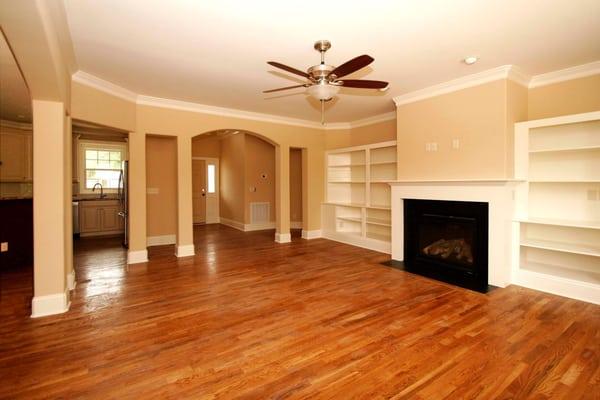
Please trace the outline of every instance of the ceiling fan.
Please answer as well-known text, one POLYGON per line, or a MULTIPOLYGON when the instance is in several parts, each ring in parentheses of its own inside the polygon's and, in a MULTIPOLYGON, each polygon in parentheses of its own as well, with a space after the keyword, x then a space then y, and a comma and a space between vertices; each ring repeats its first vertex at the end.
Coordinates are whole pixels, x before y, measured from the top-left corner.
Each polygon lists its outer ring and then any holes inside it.
POLYGON ((339 91, 340 87, 348 87, 353 88, 385 90, 390 86, 388 82, 372 80, 340 79, 365 67, 375 60, 368 55, 363 55, 356 57, 337 67, 331 65, 325 64, 324 57, 327 50, 331 48, 331 43, 326 40, 320 40, 314 43, 315 50, 319 51, 321 55, 321 63, 311 67, 305 72, 274 61, 267 61, 268 64, 286 71, 303 77, 307 79, 307 83, 263 91, 263 93, 269 93, 303 87, 307 89, 308 94, 321 101, 321 123, 324 124, 324 103, 331 100, 339 91))

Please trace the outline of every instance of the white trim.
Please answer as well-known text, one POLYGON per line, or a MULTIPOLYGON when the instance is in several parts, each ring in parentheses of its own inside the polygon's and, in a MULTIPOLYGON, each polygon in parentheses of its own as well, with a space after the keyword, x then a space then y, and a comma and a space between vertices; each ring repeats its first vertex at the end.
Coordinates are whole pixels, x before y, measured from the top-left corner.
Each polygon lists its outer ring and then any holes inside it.
POLYGON ((274 123, 278 123, 288 125, 322 129, 322 125, 319 122, 287 117, 228 108, 170 99, 161 98, 149 96, 139 95, 136 102, 139 105, 173 109, 177 110, 194 112, 213 115, 259 121, 274 123))
POLYGON ((127 254, 127 264, 131 264, 142 263, 148 262, 148 253, 146 249, 145 250, 133 251, 129 250, 127 254))
POLYGON ((303 225, 302 221, 291 221, 290 224, 290 228, 293 229, 302 229, 303 227, 303 225))
POLYGON ((74 270, 71 270, 67 275, 67 284, 68 290, 74 290, 76 286, 76 275, 74 270))
POLYGON ((147 237, 147 247, 164 245, 168 245, 175 244, 176 242, 176 235, 174 234, 169 234, 171 235, 167 235, 151 236, 147 237))
POLYGON ((275 242, 282 244, 285 243, 290 243, 291 241, 291 235, 288 231, 288 233, 280 233, 276 232, 275 235, 275 242))
POLYGON ((138 94, 113 83, 83 71, 80 70, 72 75, 72 81, 104 92, 106 93, 137 104, 142 105, 186 111, 251 120, 312 128, 324 130, 349 129, 373 124, 395 118, 395 112, 386 113, 349 122, 332 123, 328 123, 324 126, 315 121, 263 113, 254 112, 237 109, 208 105, 172 99, 168 99, 138 94))
POLYGON ((106 80, 80 70, 79 70, 72 75, 72 81, 78 83, 91 87, 131 102, 136 102, 138 95, 131 91, 106 80))
POLYGON ((351 129, 371 125, 387 121, 396 119, 396 111, 385 113, 349 122, 345 123, 329 123, 322 127, 323 129, 328 130, 336 130, 351 129))
POLYGON ((58 314, 68 311, 70 305, 69 292, 67 288, 65 292, 48 295, 32 297, 32 312, 31 317, 35 318, 58 314))
POLYGON ((176 257, 186 257, 193 256, 195 255, 195 251, 194 244, 189 244, 187 245, 180 245, 176 246, 176 251, 175 253, 176 257))
POLYGON ((8 128, 12 128, 22 130, 28 131, 32 131, 33 127, 31 123, 23 122, 12 121, 10 120, 0 119, 0 126, 8 128))
POLYGON ((243 230, 245 231, 249 231, 268 230, 275 229, 276 225, 277 224, 273 221, 269 222, 257 223, 245 224, 243 230))
POLYGON ((219 223, 230 227, 238 230, 243 231, 245 230, 245 226, 243 223, 233 220, 221 217, 220 216, 220 221, 219 223))
POLYGON ((486 83, 502 79, 509 79, 527 87, 530 78, 512 64, 503 66, 483 71, 448 81, 394 97, 393 100, 397 107, 402 105, 437 96, 480 85, 486 83))
POLYGON ((577 123, 596 120, 600 119, 600 111, 593 111, 585 113, 574 114, 548 118, 533 120, 515 123, 515 129, 524 128, 534 128, 557 125, 577 123))
POLYGON ((312 231, 306 230, 302 230, 302 238, 308 240, 319 238, 323 237, 322 236, 322 234, 321 230, 310 230, 312 231))
POLYGON ((600 74, 600 60, 589 63, 546 73, 533 76, 529 84, 529 88, 534 88, 547 85, 580 78, 600 74))

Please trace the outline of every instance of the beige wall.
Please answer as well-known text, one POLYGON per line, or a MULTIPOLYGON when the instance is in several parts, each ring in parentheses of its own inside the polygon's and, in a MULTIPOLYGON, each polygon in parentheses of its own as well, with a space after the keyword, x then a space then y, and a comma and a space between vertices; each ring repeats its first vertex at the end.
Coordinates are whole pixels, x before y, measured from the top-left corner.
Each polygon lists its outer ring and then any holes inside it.
POLYGON ((221 149, 220 148, 220 142, 219 138, 215 135, 200 135, 192 138, 192 156, 196 157, 219 158, 221 149))
POLYGON ((595 111, 600 110, 600 74, 572 80, 530 89, 528 101, 528 119, 532 120, 557 116, 595 111))
MULTIPOLYGON (((501 178, 508 177, 511 172, 508 161, 513 156, 507 156, 507 152, 511 152, 509 135, 512 135, 512 127, 508 127, 507 99, 509 84, 507 80, 499 80, 397 107, 398 173, 398 179, 412 179, 501 178), (437 143, 438 151, 425 152, 426 143, 437 143), (452 149, 452 139, 459 139, 459 149, 452 149)), ((515 110, 511 110, 511 117, 523 114, 515 110)))
POLYGON ((251 223, 251 218, 250 203, 257 202, 269 202, 271 211, 270 221, 276 221, 275 198, 275 147, 271 144, 250 134, 245 134, 245 166, 244 164, 245 178, 244 190, 245 198, 245 224, 251 223), (252 192, 250 188, 256 189, 252 192), (261 177, 264 173, 265 177, 261 177))
POLYGON ((146 224, 147 236, 175 235, 177 231, 177 145, 176 138, 153 136, 146 136, 146 186, 150 191, 146 196, 147 211, 146 224))
POLYGON ((302 222, 302 149, 292 148, 290 151, 290 220, 293 222, 302 222))
POLYGON ((245 149, 245 144, 246 138, 244 134, 238 134, 236 135, 231 135, 221 140, 220 165, 220 216, 243 224, 245 220, 245 159, 246 154, 245 149))

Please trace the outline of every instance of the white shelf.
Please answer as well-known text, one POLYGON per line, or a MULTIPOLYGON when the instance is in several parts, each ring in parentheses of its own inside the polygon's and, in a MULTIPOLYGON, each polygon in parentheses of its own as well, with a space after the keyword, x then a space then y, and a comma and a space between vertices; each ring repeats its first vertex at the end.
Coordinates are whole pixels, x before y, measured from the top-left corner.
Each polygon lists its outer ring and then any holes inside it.
POLYGON ((345 216, 338 216, 335 218, 342 220, 352 222, 356 222, 361 223, 362 221, 363 220, 359 217, 345 216))
POLYGON ((364 163, 357 163, 353 164, 341 164, 331 165, 327 166, 330 168, 345 168, 360 167, 364 167, 367 165, 364 163))
POLYGON ((366 207, 366 208, 371 209, 390 210, 391 210, 391 206, 387 205, 371 205, 366 207))
POLYGON ((560 219, 545 218, 535 217, 531 217, 527 218, 516 219, 519 222, 530 224, 552 225, 578 228, 593 229, 600 229, 600 221, 580 221, 560 219))
POLYGON ((549 184, 554 183, 577 184, 594 183, 600 183, 600 179, 596 180, 558 180, 545 179, 541 180, 535 179, 529 180, 530 183, 545 183, 549 184))
POLYGON ((389 220, 380 219, 376 218, 367 218, 366 221, 367 224, 376 225, 382 226, 391 227, 391 221, 389 220))
POLYGON ((336 206, 353 207, 358 208, 362 208, 366 207, 366 205, 361 203, 355 203, 335 202, 327 202, 323 204, 327 204, 336 206))
POLYGON ((600 272, 594 272, 581 270, 577 270, 554 265, 534 262, 525 262, 521 261, 521 269, 538 273, 562 278, 581 282, 590 283, 596 285, 600 285, 600 272))
POLYGON ((327 182, 333 184, 335 184, 341 183, 342 184, 363 184, 367 182, 364 180, 338 180, 331 180, 327 182))
POLYGON ((370 164, 371 166, 384 165, 395 164, 398 162, 396 161, 383 161, 379 162, 371 162, 370 164))
POLYGON ((389 242, 391 239, 391 235, 380 234, 380 233, 367 232, 366 235, 367 238, 376 240, 389 242))
POLYGON ((539 149, 535 150, 530 150, 529 153, 541 153, 562 152, 581 151, 596 150, 600 150, 600 145, 591 145, 589 146, 579 146, 560 148, 539 149))
POLYGON ((526 247, 536 248, 540 249, 578 254, 591 256, 600 257, 600 247, 596 247, 588 245, 573 244, 546 240, 534 239, 523 239, 520 245, 526 247))

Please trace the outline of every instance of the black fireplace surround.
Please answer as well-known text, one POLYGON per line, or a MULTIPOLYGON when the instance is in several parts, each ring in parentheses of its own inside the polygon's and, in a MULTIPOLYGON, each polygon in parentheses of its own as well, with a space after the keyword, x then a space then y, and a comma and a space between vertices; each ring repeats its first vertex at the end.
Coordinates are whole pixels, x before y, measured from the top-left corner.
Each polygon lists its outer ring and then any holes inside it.
POLYGON ((484 293, 488 290, 488 203, 478 202, 423 200, 404 199, 404 266, 405 270, 484 293))

